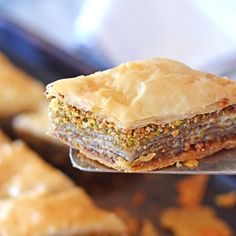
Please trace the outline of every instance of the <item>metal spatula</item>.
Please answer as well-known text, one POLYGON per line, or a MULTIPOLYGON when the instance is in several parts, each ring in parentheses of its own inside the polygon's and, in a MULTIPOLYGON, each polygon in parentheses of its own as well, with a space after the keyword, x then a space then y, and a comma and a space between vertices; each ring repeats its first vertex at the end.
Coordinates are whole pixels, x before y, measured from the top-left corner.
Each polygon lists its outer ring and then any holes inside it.
MULTIPOLYGON (((165 168, 160 170, 151 171, 145 172, 147 171, 133 172, 135 173, 139 173, 162 174, 200 174, 223 175, 231 175, 236 174, 236 147, 235 149, 223 150, 211 156, 204 159, 200 160, 198 166, 194 168, 190 168, 185 166, 177 167, 179 168, 173 166, 165 168)), ((73 166, 83 171, 96 172, 120 173, 124 173, 125 172, 115 170, 107 167, 95 161, 79 156, 79 151, 74 149, 70 148, 70 158, 73 166)))

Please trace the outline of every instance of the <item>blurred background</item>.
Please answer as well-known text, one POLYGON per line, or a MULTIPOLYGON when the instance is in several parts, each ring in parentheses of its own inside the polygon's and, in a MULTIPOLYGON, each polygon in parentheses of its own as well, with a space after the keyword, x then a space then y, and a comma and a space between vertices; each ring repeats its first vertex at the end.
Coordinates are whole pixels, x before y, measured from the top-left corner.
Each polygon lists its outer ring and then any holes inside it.
POLYGON ((116 1, 112 0, 32 0, 1 0, 0 4, 1 16, 9 18, 41 38, 76 56, 80 56, 85 62, 92 65, 98 69, 103 69, 126 61, 143 59, 158 56, 176 59, 196 68, 209 68, 208 70, 219 72, 219 64, 226 66, 227 71, 231 65, 235 65, 236 51, 236 1, 232 0, 182 0, 178 1, 172 0, 149 0, 145 1, 127 0, 116 1))
MULTIPOLYGON (((142 0, 33 0, 0 0, 0 81, 7 82, 6 78, 23 80, 26 78, 18 78, 12 66, 8 67, 12 63, 35 78, 46 84, 57 79, 77 76, 108 68, 127 61, 144 59, 154 57, 165 57, 181 61, 194 68, 227 76, 236 80, 236 0, 142 0), (11 62, 5 62, 4 54, 9 58, 11 62)), ((46 106, 39 108, 36 100, 32 111, 27 113, 23 109, 5 117, 0 113, 0 126, 9 136, 23 140, 47 162, 60 169, 89 193, 99 206, 116 211, 124 209, 132 213, 140 221, 145 218, 151 219, 157 227, 161 228, 158 219, 160 212, 170 206, 177 205, 176 194, 176 187, 180 176, 172 175, 138 175, 92 173, 79 171, 72 167, 68 157, 68 148, 49 137, 46 133, 48 129, 47 104, 43 97, 46 106)), ((219 176, 210 177, 203 204, 207 204, 216 210, 217 214, 229 223, 236 232, 235 223, 236 213, 235 208, 230 209, 223 209, 215 205, 214 196, 219 193, 233 191, 236 197, 236 176, 219 176)), ((26 90, 35 82, 32 78, 23 89, 14 82, 0 84, 1 101, 5 102, 8 111, 10 89, 15 87, 15 93, 12 107, 18 108, 17 97, 24 98, 27 104, 31 99, 26 90)), ((193 197, 200 187, 195 183, 190 189, 193 197)), ((5 174, 2 170, 3 180, 12 183, 10 178, 5 180, 5 174)), ((161 235, 172 235, 162 229, 161 235)), ((36 183, 44 181, 40 179, 35 178, 36 183)), ((0 184, 0 201, 1 199, 1 182, 0 184)), ((12 169, 16 165, 13 160, 12 169)), ((42 90, 37 91, 42 96, 42 90)), ((137 225, 136 230, 141 227, 137 225)))

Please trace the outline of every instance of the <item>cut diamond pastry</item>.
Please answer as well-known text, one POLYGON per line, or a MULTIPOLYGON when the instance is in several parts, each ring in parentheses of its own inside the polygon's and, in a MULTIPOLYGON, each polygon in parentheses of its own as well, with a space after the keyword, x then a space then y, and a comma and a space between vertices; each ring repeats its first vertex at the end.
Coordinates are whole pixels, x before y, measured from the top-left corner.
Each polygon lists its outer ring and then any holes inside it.
POLYGON ((129 171, 150 170, 159 169, 175 163, 192 159, 200 159, 210 155, 222 149, 236 147, 236 83, 226 78, 194 70, 183 64, 176 61, 160 58, 156 58, 148 60, 126 63, 112 69, 95 73, 91 75, 59 80, 47 86, 46 95, 50 102, 49 108, 50 124, 49 134, 76 149, 79 149, 80 153, 88 158, 95 160, 105 165, 118 170, 129 171))
POLYGON ((68 236, 77 235, 110 235, 119 236, 127 235, 126 231, 126 226, 122 219, 112 212, 98 208, 88 194, 65 175, 42 160, 41 157, 27 147, 22 141, 18 140, 12 142, 0 129, 0 236, 31 236, 35 235, 52 236, 64 235, 68 236))
POLYGON ((0 91, 1 95, 0 104, 0 121, 11 118, 16 115, 22 112, 27 112, 36 110, 39 105, 44 101, 43 90, 44 92, 44 85, 40 82, 35 79, 28 74, 17 67, 0 51, 0 91))

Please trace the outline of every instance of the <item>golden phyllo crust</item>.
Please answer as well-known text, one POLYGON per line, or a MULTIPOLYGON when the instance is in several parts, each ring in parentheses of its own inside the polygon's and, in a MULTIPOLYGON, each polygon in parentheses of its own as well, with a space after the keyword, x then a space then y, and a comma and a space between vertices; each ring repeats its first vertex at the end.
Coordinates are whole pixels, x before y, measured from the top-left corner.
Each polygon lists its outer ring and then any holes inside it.
POLYGON ((0 52, 0 91, 1 95, 0 104, 0 119, 8 118, 14 116, 14 115, 24 111, 29 111, 37 109, 38 105, 44 100, 43 94, 44 88, 43 84, 32 77, 20 69, 10 62, 6 56, 0 52))
POLYGON ((75 187, 67 190, 40 196, 28 196, 15 199, 6 199, 0 202, 0 208, 2 213, 0 216, 0 231, 1 235, 12 236, 12 235, 23 236, 42 235, 47 236, 69 235, 67 236, 82 235, 80 236, 89 235, 99 236, 106 235, 121 236, 126 235, 125 230, 125 226, 118 216, 113 213, 112 212, 100 209, 96 206, 87 194, 80 187, 75 187))
POLYGON ((21 141, 11 141, 5 134, 0 131, 0 236, 27 236, 40 235, 44 236, 73 235, 125 235, 126 227, 122 220, 115 214, 111 211, 108 211, 98 208, 90 197, 81 187, 75 186, 74 182, 61 172, 45 162, 35 153, 31 150, 21 141))
POLYGON ((47 86, 47 98, 56 97, 73 106, 86 110, 94 110, 108 120, 113 122, 120 127, 132 127, 143 126, 152 123, 158 124, 170 122, 174 120, 188 118, 197 114, 202 114, 216 110, 226 103, 228 105, 236 103, 236 83, 226 78, 221 78, 214 75, 194 70, 183 64, 172 60, 160 58, 155 58, 149 60, 126 63, 112 69, 86 76, 81 76, 71 79, 67 79, 59 80, 47 86))

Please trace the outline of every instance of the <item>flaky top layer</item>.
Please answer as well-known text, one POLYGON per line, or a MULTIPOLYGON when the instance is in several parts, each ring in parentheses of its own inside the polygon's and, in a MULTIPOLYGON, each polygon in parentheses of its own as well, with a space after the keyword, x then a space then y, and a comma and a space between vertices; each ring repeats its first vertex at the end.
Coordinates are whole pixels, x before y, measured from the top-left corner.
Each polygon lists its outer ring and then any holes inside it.
POLYGON ((92 74, 88 76, 80 76, 70 79, 62 79, 48 85, 46 93, 48 98, 56 97, 64 102, 82 109, 94 111, 103 116, 108 120, 115 123, 118 127, 134 127, 143 126, 152 123, 158 124, 170 122, 179 119, 189 118, 195 115, 214 111, 220 109, 225 106, 236 103, 236 83, 231 80, 206 73, 194 70, 187 66, 176 61, 160 58, 155 58, 149 60, 132 62, 120 65, 112 69, 92 74))
POLYGON ((124 224, 118 216, 111 212, 100 209, 96 206, 87 194, 79 186, 59 192, 56 192, 39 196, 25 196, 14 199, 8 199, 0 201, 0 207, 1 211, 0 218, 0 235, 10 235, 25 236, 40 235, 44 236, 73 235, 125 235, 126 230, 124 224))

